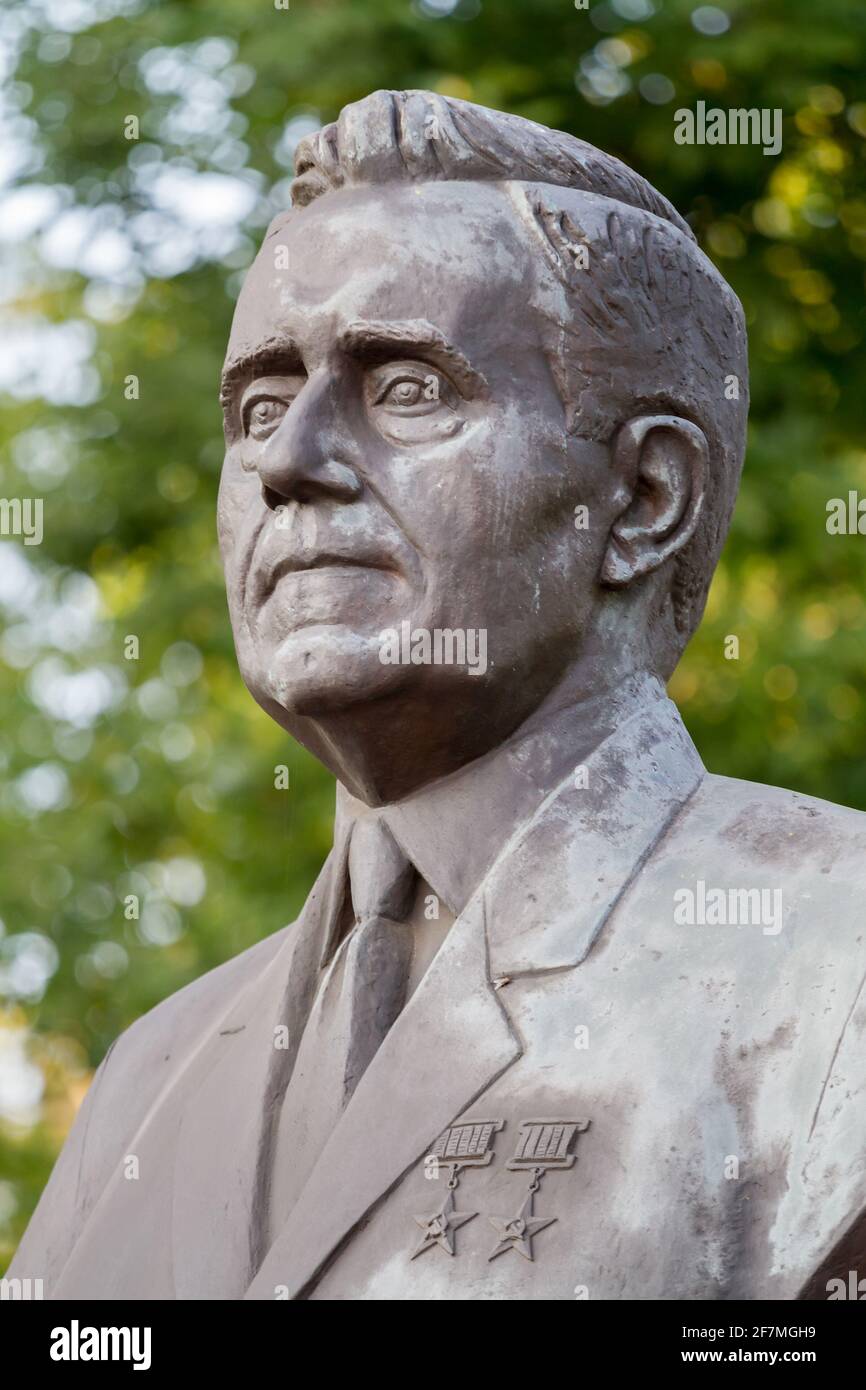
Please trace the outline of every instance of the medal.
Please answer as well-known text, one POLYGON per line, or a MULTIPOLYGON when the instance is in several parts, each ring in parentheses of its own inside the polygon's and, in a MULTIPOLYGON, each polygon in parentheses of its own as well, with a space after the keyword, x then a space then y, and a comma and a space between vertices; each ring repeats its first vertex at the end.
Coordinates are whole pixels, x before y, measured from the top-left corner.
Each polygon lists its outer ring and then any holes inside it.
POLYGON ((452 1126, 443 1133, 433 1146, 431 1153, 425 1160, 425 1174, 437 1179, 440 1165, 447 1162, 449 1170, 447 1195, 438 1210, 428 1215, 415 1215, 414 1220, 424 1233, 421 1240, 411 1255, 411 1260, 437 1245, 452 1257, 455 1253, 454 1232, 475 1217, 479 1213, 457 1211, 455 1204, 455 1194, 463 1168, 487 1166, 494 1158, 490 1146, 493 1136, 503 1128, 502 1120, 478 1120, 452 1126))
POLYGON ((505 1165, 510 1170, 529 1170, 531 1174, 529 1189, 516 1215, 509 1218, 487 1217, 499 1238, 488 1258, 489 1262, 512 1248, 528 1260, 533 1261, 532 1239, 535 1235, 556 1221, 556 1217, 535 1216, 534 1198, 547 1171, 572 1168, 576 1156, 570 1151, 578 1134, 589 1128, 589 1121, 570 1121, 539 1119, 521 1121, 516 1153, 505 1165))

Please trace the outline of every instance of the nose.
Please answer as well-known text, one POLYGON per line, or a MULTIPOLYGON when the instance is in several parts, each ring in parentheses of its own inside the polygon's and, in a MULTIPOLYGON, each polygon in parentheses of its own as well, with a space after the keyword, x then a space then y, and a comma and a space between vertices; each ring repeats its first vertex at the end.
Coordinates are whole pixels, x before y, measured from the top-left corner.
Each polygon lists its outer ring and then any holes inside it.
POLYGON ((362 491, 362 481, 350 462, 352 443, 340 410, 336 381, 324 370, 311 376, 287 411, 279 426, 259 451, 256 468, 260 478, 264 501, 273 510, 288 501, 310 502, 326 496, 345 503, 354 500, 362 491))

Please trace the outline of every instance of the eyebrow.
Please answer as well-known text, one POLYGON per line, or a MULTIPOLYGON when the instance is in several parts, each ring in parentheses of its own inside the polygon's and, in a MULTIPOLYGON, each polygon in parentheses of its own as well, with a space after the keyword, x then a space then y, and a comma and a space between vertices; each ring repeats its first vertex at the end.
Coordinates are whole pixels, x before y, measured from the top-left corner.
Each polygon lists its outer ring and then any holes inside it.
POLYGON ((248 377, 252 380, 258 376, 272 374, 280 375, 297 369, 301 364, 301 357, 296 342, 289 338, 274 338, 265 342, 255 349, 227 361, 222 372, 220 382, 220 403, 227 408, 232 402, 234 388, 248 377))
MULTIPOLYGON (((422 354, 451 374, 461 392, 483 396, 490 394, 487 379, 435 325, 423 319, 390 322, 370 320, 354 320, 338 334, 338 346, 343 351, 363 358, 384 355, 396 349, 422 354)), ((234 389, 240 381, 275 372, 285 372, 288 365, 299 366, 302 360, 294 339, 274 338, 252 351, 242 354, 225 364, 220 380, 220 403, 227 409, 232 403, 234 389)))
POLYGON ((356 320, 347 325, 338 336, 338 346, 347 353, 364 357, 386 354, 396 349, 425 356, 448 372, 462 392, 486 396, 489 392, 487 380, 481 372, 471 364, 464 354, 450 342, 440 330, 427 320, 418 319, 394 322, 367 320, 356 320))

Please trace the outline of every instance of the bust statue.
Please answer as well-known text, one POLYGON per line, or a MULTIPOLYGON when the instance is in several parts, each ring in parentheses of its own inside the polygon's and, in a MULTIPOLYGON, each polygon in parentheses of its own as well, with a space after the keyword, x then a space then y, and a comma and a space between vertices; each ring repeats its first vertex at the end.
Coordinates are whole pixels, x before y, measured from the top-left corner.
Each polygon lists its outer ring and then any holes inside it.
POLYGON ((299 919, 167 1000, 124 1033, 102 1063, 13 1265, 13 1274, 42 1278, 50 1297, 280 1299, 819 1299, 866 1233, 866 970, 860 902, 866 871, 866 816, 803 795, 708 774, 663 687, 698 623, 731 516, 743 457, 748 395, 742 307, 675 209, 637 173, 575 137, 455 99, 412 91, 372 93, 298 148, 292 207, 273 220, 239 297, 222 378, 226 452, 217 517, 240 674, 259 705, 335 774, 335 844, 299 919))

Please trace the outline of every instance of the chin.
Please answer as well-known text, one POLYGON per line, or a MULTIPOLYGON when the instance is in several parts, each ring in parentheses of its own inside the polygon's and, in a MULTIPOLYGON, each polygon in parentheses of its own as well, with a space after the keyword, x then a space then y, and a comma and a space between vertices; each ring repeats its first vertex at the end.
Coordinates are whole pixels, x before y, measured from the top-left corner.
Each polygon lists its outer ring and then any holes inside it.
POLYGON ((360 633, 341 625, 300 629, 286 638, 259 663, 261 677, 254 692, 267 709, 277 706, 288 715, 312 717, 336 713, 399 691, 412 679, 412 668, 385 665, 381 662, 379 634, 360 633))

